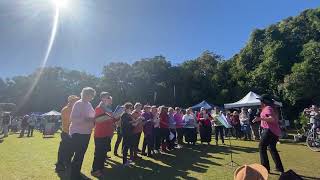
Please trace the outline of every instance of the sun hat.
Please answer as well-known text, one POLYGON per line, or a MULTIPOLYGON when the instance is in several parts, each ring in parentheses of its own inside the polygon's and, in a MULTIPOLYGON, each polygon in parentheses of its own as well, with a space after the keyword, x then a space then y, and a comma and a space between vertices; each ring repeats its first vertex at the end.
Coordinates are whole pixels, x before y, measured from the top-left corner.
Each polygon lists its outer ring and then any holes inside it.
POLYGON ((274 104, 274 100, 271 96, 267 94, 264 94, 262 95, 258 98, 256 99, 259 99, 262 103, 269 104, 274 104))
POLYGON ((267 180, 268 178, 268 173, 267 169, 263 166, 259 164, 251 164, 249 165, 244 165, 238 168, 234 173, 234 180, 267 180))

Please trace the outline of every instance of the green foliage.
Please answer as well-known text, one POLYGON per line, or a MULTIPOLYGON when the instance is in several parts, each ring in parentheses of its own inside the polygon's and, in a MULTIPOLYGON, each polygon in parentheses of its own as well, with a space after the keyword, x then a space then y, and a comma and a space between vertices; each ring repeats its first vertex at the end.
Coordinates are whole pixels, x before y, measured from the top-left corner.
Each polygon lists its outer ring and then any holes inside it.
POLYGON ((309 122, 309 119, 302 113, 300 113, 300 116, 299 116, 297 124, 299 123, 299 124, 303 126, 301 127, 306 127, 309 122))

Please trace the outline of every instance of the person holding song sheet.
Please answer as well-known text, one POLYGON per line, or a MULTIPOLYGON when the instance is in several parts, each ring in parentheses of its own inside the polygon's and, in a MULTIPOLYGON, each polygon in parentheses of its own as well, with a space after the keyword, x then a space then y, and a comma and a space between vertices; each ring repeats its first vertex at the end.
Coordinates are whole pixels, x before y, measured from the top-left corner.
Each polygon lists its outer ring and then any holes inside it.
POLYGON ((191 107, 187 109, 186 113, 183 117, 182 119, 183 119, 185 126, 184 125, 185 131, 185 140, 188 144, 192 143, 194 146, 197 140, 197 123, 196 118, 191 107))
POLYGON ((251 140, 251 132, 249 120, 249 115, 246 109, 244 108, 242 108, 239 117, 240 122, 241 126, 241 130, 244 136, 244 140, 249 140, 247 139, 251 140))
POLYGON ((113 135, 114 129, 114 122, 118 120, 117 119, 113 117, 113 114, 111 106, 112 104, 112 98, 109 92, 101 92, 100 97, 101 101, 95 110, 95 124, 94 139, 95 145, 94 160, 93 162, 91 174, 96 177, 98 177, 102 176, 102 174, 104 167, 104 163, 106 159, 106 155, 107 153, 111 148, 111 139, 113 135))
POLYGON ((169 150, 173 150, 174 149, 176 144, 175 145, 177 133, 176 130, 176 122, 174 118, 174 109, 171 107, 169 107, 168 112, 169 128, 170 133, 169 138, 169 143, 168 148, 169 150))
POLYGON ((213 111, 212 109, 212 113, 211 116, 212 116, 215 129, 215 135, 216 145, 218 145, 218 136, 220 135, 221 140, 223 145, 225 144, 224 141, 224 131, 223 133, 224 128, 223 125, 218 119, 220 115, 219 109, 216 106, 213 111))
POLYGON ((201 139, 201 143, 205 142, 209 144, 207 145, 210 145, 211 139, 212 128, 211 123, 211 118, 207 112, 207 111, 203 106, 200 110, 200 112, 198 114, 197 119, 199 123, 200 135, 201 139))
POLYGON ((138 150, 141 134, 143 130, 143 119, 145 119, 141 116, 142 112, 141 110, 142 108, 142 104, 138 103, 136 103, 134 107, 134 109, 132 113, 132 117, 134 121, 134 127, 133 131, 134 137, 134 158, 141 158, 138 154, 139 148, 138 150))

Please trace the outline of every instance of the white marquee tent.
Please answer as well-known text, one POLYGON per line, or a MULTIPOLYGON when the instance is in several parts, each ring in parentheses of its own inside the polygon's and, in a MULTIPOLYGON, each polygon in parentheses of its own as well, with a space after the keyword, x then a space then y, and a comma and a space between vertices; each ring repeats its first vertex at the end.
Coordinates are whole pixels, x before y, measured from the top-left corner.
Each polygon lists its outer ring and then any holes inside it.
MULTIPOLYGON (((224 106, 226 109, 235 108, 247 107, 256 106, 260 106, 261 104, 260 100, 258 99, 256 99, 260 97, 261 96, 251 91, 248 94, 240 100, 236 102, 232 103, 224 104, 224 106)), ((278 106, 282 107, 282 103, 277 101, 275 101, 275 104, 278 106)))
POLYGON ((61 114, 61 113, 54 110, 51 111, 41 115, 42 116, 60 116, 61 114))

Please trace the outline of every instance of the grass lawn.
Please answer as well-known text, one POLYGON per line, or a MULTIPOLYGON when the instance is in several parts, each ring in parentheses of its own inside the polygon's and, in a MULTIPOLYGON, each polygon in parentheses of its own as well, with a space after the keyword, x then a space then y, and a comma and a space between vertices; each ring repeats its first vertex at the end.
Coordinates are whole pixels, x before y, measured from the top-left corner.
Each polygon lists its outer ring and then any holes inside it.
MULTIPOLYGON (((121 166, 122 160, 110 153, 111 157, 110 164, 106 169, 106 174, 105 179, 109 179, 113 180, 120 179, 130 180, 141 179, 159 179, 163 180, 178 179, 204 179, 228 180, 233 179, 233 168, 223 165, 229 162, 230 159, 228 146, 214 146, 198 145, 194 146, 186 146, 183 149, 175 150, 169 154, 158 155, 155 159, 150 159, 145 157, 137 162, 133 167, 125 168, 121 166)), ((47 138, 43 139, 41 133, 35 133, 35 137, 27 138, 17 138, 18 134, 13 134, 0 143, 0 180, 25 179, 39 179, 43 180, 48 179, 66 179, 65 175, 57 175, 54 170, 57 157, 57 151, 60 139, 60 134, 56 134, 54 138, 47 138)), ((320 153, 310 151, 303 143, 299 144, 283 143, 278 145, 278 149, 286 170, 291 169, 308 179, 320 179, 320 153)), ((259 162, 258 142, 253 142, 232 140, 235 161, 240 164, 247 164, 259 162)), ((93 138, 91 138, 82 168, 82 173, 91 178, 90 171, 93 159, 94 149, 93 138)), ((269 179, 278 179, 278 175, 271 175, 269 179)), ((271 168, 274 169, 274 164, 269 155, 270 159, 271 168)), ((114 136, 112 144, 114 145, 117 136, 114 136)))

